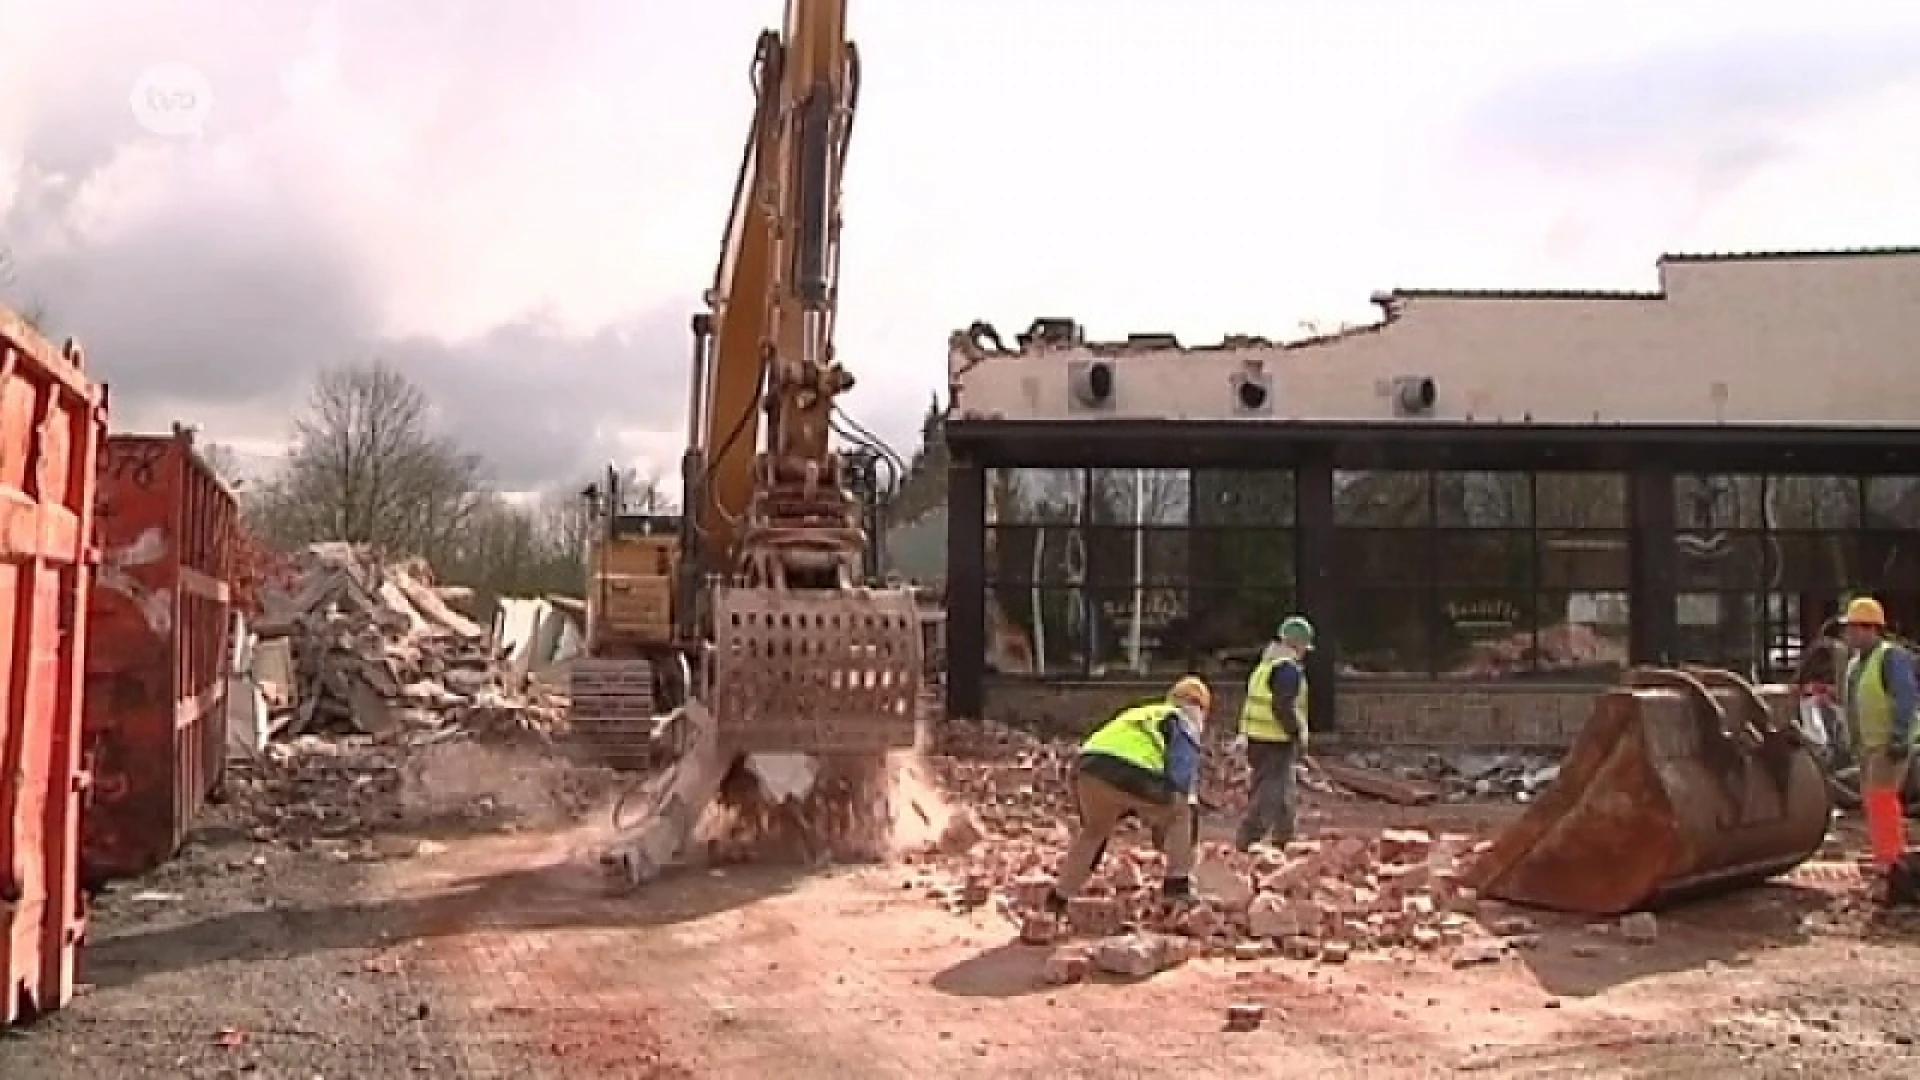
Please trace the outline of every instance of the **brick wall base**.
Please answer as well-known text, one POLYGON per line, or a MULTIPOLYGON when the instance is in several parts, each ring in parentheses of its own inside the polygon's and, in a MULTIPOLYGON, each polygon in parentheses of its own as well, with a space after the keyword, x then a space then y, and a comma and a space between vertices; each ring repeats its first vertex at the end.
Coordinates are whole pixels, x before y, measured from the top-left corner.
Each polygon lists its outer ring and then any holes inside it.
MULTIPOLYGON (((1595 697, 1605 686, 1420 683, 1385 686, 1341 686, 1335 729, 1316 738, 1322 745, 1375 746, 1497 747, 1563 749, 1572 743, 1588 719, 1595 697)), ((986 718, 1050 735, 1080 737, 1126 705, 1155 698, 1165 690, 1161 683, 1046 683, 1008 679, 991 682, 987 694, 986 718)), ((1214 723, 1231 723, 1241 707, 1242 693, 1221 688, 1215 703, 1214 723)))

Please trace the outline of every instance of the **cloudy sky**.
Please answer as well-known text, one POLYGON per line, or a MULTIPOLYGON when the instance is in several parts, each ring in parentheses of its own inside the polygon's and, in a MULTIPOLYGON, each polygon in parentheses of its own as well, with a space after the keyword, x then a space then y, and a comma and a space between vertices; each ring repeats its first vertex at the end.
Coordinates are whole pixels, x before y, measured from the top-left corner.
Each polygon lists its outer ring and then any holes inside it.
MULTIPOLYGON (((1650 287, 1660 251, 1900 244, 1920 237, 1920 5, 1869 0, 1643 2, 1160 0, 862 0, 851 13, 866 75, 848 182, 840 355, 861 380, 846 406, 894 442, 909 442, 930 393, 943 384, 946 332, 983 317, 1011 332, 1041 314, 1078 316, 1096 336, 1169 329, 1194 342, 1229 332, 1293 333, 1301 320, 1366 317, 1369 292, 1393 286, 1650 287)), ((500 484, 519 490, 572 481, 604 462, 671 463, 680 447, 688 318, 711 275, 750 102, 746 71, 755 34, 781 17, 779 0, 61 0, 0 0, 0 234, 13 253, 9 294, 45 305, 53 329, 80 336, 113 390, 116 428, 155 428, 179 418, 244 451, 272 452, 319 367, 389 357, 431 392, 447 427, 493 461, 500 484), (187 67, 206 80, 213 105, 196 137, 143 131, 129 100, 146 73, 187 67)))

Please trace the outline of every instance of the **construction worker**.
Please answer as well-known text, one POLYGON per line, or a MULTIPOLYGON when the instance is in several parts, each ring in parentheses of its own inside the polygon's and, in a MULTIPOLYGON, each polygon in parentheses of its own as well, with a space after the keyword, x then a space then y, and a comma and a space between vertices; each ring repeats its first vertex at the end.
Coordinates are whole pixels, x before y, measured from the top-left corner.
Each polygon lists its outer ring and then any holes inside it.
POLYGON ((1294 837, 1296 822, 1295 763, 1308 744, 1308 680, 1303 663, 1314 642, 1314 630, 1308 619, 1295 614, 1283 620, 1250 677, 1235 747, 1245 751, 1253 777, 1248 805, 1236 837, 1236 846, 1244 852, 1257 842, 1285 843, 1294 837))
POLYGON ((1849 729, 1853 732, 1861 766, 1862 796, 1874 865, 1885 870, 1898 862, 1906 846, 1905 825, 1901 796, 1915 734, 1916 702, 1920 689, 1915 680, 1914 659, 1907 649, 1887 639, 1883 605, 1870 596, 1851 599, 1844 614, 1844 631, 1851 655, 1846 668, 1843 701, 1849 729))
POLYGON ((1103 856, 1109 841, 1125 816, 1134 815, 1151 829, 1167 863, 1161 891, 1169 899, 1184 900, 1192 896, 1191 876, 1198 839, 1197 792, 1204 727, 1211 704, 1211 689, 1197 676, 1185 676, 1173 685, 1165 700, 1135 705, 1118 713, 1083 742, 1076 768, 1077 828, 1046 902, 1049 912, 1064 915, 1069 898, 1079 893, 1103 856))

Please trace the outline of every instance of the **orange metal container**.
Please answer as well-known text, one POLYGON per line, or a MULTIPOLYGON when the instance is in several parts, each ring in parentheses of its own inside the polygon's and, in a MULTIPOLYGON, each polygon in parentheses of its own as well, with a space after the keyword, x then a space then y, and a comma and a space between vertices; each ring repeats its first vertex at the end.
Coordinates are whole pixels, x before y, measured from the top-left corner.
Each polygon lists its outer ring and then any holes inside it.
POLYGON ((83 818, 83 875, 89 883, 144 873, 176 854, 194 818, 223 775, 227 739, 226 710, 236 498, 194 450, 190 433, 161 436, 113 434, 106 441, 94 504, 100 560, 91 600, 91 632, 86 654, 85 740, 94 788, 83 818))
POLYGON ((80 727, 88 596, 94 555, 91 540, 96 457, 105 426, 105 393, 84 376, 78 348, 57 349, 15 316, 0 310, 0 686, 7 703, 0 720, 0 962, 0 1026, 67 1005, 73 995, 76 952, 85 928, 78 880, 79 822, 86 779, 81 767, 80 727))

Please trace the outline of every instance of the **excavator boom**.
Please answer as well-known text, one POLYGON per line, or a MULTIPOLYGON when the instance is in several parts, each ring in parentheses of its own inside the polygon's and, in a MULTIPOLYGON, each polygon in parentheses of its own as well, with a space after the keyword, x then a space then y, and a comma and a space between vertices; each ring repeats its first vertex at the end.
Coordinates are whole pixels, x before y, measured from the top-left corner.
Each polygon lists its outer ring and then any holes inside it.
POLYGON ((710 699, 724 746, 741 752, 874 753, 913 745, 921 674, 919 614, 910 592, 865 587, 863 505, 849 490, 847 463, 830 445, 837 398, 854 383, 833 352, 839 260, 841 182, 858 98, 858 52, 846 36, 846 0, 789 0, 783 33, 762 35, 754 60, 759 96, 711 303, 713 341, 696 364, 695 443, 689 471, 699 470, 698 543, 709 576, 714 647, 710 699))

